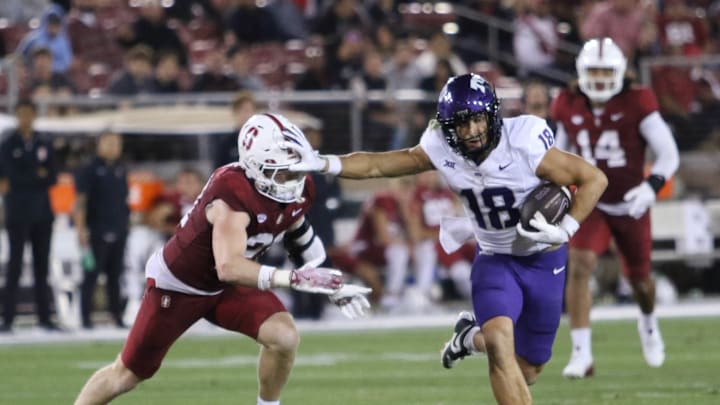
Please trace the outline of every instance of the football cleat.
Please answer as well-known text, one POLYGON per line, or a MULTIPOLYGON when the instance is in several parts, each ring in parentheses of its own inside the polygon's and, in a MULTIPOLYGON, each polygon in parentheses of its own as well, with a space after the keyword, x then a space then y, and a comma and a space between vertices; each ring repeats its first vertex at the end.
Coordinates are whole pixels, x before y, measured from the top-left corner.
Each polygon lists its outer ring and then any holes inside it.
POLYGON ((665 358, 664 343, 657 323, 653 322, 655 325, 645 325, 641 318, 638 321, 638 330, 641 342, 643 354, 646 362, 649 366, 655 368, 660 367, 663 365, 665 358))
POLYGON ((451 338, 444 346, 441 355, 441 361, 444 368, 448 369, 452 368, 455 362, 471 354, 470 350, 465 347, 463 343, 467 335, 473 328, 476 324, 474 315, 467 311, 461 311, 458 316, 454 328, 454 332, 451 338))
POLYGON ((574 351, 566 367, 564 368, 562 373, 563 377, 570 379, 578 379, 590 377, 594 375, 593 359, 592 356, 585 356, 574 351))

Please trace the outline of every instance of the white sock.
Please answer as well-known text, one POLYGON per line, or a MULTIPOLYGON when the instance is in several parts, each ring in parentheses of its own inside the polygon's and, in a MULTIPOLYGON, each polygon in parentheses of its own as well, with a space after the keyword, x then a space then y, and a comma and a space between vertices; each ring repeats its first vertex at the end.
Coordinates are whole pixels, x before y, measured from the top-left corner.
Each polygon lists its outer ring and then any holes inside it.
POLYGON ((273 401, 268 401, 264 400, 259 396, 258 395, 257 404, 258 405, 280 405, 280 401, 279 400, 273 401))
POLYGON ((584 356, 592 357, 591 342, 591 328, 578 328, 576 329, 571 329, 571 337, 573 349, 573 353, 577 353, 584 356))
POLYGON ((478 326, 474 326, 466 335, 463 341, 463 346, 471 352, 478 352, 477 348, 475 347, 474 340, 474 335, 480 331, 480 327, 478 326))
POLYGON ((653 311, 653 313, 647 314, 641 313, 641 321, 644 329, 649 331, 653 329, 653 331, 658 329, 658 322, 653 311))

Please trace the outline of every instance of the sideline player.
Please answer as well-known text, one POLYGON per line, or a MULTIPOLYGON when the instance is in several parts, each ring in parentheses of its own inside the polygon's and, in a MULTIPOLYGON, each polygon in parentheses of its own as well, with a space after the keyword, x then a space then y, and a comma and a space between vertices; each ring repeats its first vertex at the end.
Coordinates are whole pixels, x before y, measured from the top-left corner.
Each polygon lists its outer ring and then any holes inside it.
POLYGON ((307 143, 301 131, 282 116, 274 114, 259 114, 251 117, 241 130, 238 138, 239 162, 222 166, 213 173, 191 209, 183 216, 172 238, 148 260, 146 267, 147 285, 141 307, 122 351, 115 362, 97 371, 84 386, 75 404, 104 404, 154 375, 170 347, 189 327, 202 318, 226 329, 248 335, 261 344, 258 366, 258 405, 279 404, 279 397, 292 368, 299 339, 292 317, 269 288, 283 287, 307 292, 327 294, 350 317, 361 315, 369 306, 365 297, 369 289, 343 283, 341 272, 333 269, 314 267, 326 258, 325 249, 304 216, 315 197, 312 182, 303 174, 288 172, 288 166, 299 161, 298 155, 283 146, 286 142, 307 143), (283 238, 291 257, 306 264, 294 270, 284 270, 261 265, 255 261, 273 242, 283 238))
POLYGON ((552 344, 560 321, 565 272, 556 270, 564 268, 567 257, 566 243, 593 208, 608 183, 603 173, 579 157, 553 148, 554 136, 543 119, 528 115, 502 120, 499 111, 499 103, 492 85, 476 73, 451 77, 439 95, 437 119, 430 122, 418 145, 410 148, 375 153, 358 152, 343 156, 319 155, 307 144, 300 148, 293 146, 301 156, 301 163, 290 166, 294 171, 322 171, 354 179, 403 176, 437 169, 449 185, 464 201, 466 213, 472 219, 475 237, 479 247, 471 276, 474 316, 467 312, 461 313, 455 325, 455 332, 442 353, 442 364, 447 368, 474 351, 487 352, 492 390, 499 404, 528 404, 532 401, 528 385, 535 382, 545 363, 550 359, 552 344), (528 194, 545 180, 564 185, 575 184, 578 188, 571 210, 557 225, 550 225, 541 214, 530 222, 538 231, 527 231, 518 226, 520 216, 519 209, 528 194))
POLYGON ((557 135, 559 147, 567 147, 604 172, 608 178, 609 186, 597 206, 570 242, 568 283, 566 297, 571 329, 572 351, 570 360, 562 374, 568 378, 583 378, 594 373, 591 345, 590 313, 592 300, 588 282, 597 264, 598 256, 607 250, 611 239, 614 239, 622 260, 623 271, 629 279, 641 312, 637 325, 645 360, 650 367, 660 367, 665 360, 664 345, 654 312, 655 302, 655 284, 650 274, 651 239, 650 208, 655 201, 656 195, 667 179, 676 172, 679 162, 678 150, 670 130, 658 111, 658 103, 652 90, 646 87, 634 85, 625 76, 627 61, 619 47, 609 38, 587 40, 579 54, 576 63, 578 82, 570 88, 562 90, 553 102, 551 113, 558 126, 557 135), (647 178, 644 174, 645 152, 648 144, 655 155, 655 161, 647 178))

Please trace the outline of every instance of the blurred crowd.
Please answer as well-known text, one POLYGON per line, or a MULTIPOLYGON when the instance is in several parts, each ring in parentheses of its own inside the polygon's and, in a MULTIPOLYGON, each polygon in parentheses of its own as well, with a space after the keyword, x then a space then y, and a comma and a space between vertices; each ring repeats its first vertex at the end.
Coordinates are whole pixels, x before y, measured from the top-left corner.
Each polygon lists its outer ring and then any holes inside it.
MULTIPOLYGON (((471 0, 448 2, 455 7, 396 0, 58 0, 3 0, 0 4, 0 57, 7 57, 16 74, 0 69, 0 93, 8 90, 10 76, 17 78, 21 98, 58 100, 70 95, 121 96, 191 92, 239 92, 231 106, 238 129, 259 107, 252 93, 267 90, 382 90, 390 94, 403 89, 418 89, 436 95, 449 77, 475 70, 500 87, 523 87, 522 105, 506 106, 506 114, 525 112, 547 118, 553 87, 566 84, 549 70, 575 76, 574 49, 588 38, 609 36, 621 47, 635 73, 643 56, 668 56, 691 61, 701 56, 720 54, 720 0, 471 0), (493 55, 493 47, 511 59, 493 55), (489 26, 501 26, 494 36, 489 26)), ((354 235, 337 244, 331 219, 337 218, 343 196, 335 179, 314 178, 319 193, 314 227, 328 245, 334 263, 374 288, 373 299, 381 310, 397 311, 428 308, 434 301, 468 296, 467 285, 455 281, 467 279, 474 247, 469 246, 450 256, 437 246, 438 219, 458 212, 458 204, 434 173, 412 180, 402 179, 364 201, 354 235)), ((651 79, 664 117, 671 124, 680 150, 706 154, 684 165, 686 184, 711 195, 720 193, 714 177, 696 174, 717 171, 720 142, 720 85, 717 66, 667 63, 651 67, 651 79)), ((112 313, 118 326, 130 321, 142 292, 142 268, 152 248, 165 239, 197 196, 209 173, 185 167, 139 211, 126 248, 126 264, 131 278, 126 284, 126 314, 112 313)), ((381 150, 414 144, 432 112, 422 105, 404 105, 389 97, 385 103, 366 105, 363 112, 364 150, 381 150)), ((236 131, 216 141, 213 167, 237 160, 236 131)), ((321 125, 302 127, 317 149, 322 149, 322 121, 335 111, 324 106, 307 111, 321 117, 321 125)), ((296 315, 317 318, 322 312, 322 303, 294 297, 296 315)), ((80 162, 71 162, 59 149, 58 165, 74 171, 80 162)), ((66 114, 72 110, 58 109, 49 113, 66 114)), ((87 313, 84 325, 93 325, 87 313)))

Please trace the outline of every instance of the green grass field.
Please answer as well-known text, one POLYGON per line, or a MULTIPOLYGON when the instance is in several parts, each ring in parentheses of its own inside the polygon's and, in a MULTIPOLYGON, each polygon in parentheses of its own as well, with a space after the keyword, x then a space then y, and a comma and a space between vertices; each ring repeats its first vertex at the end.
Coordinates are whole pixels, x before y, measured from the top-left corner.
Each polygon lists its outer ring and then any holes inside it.
MULTIPOLYGON (((468 358, 450 371, 441 368, 438 361, 439 348, 448 335, 448 329, 327 333, 304 333, 295 369, 282 399, 284 404, 342 405, 355 404, 486 404, 494 402, 488 383, 486 361, 483 357, 468 358)), ((645 366, 640 350, 635 323, 630 321, 596 323, 594 331, 594 350, 596 358, 596 376, 590 380, 568 381, 559 376, 569 351, 567 324, 562 326, 556 343, 554 356, 532 391, 536 404, 684 404, 720 404, 720 318, 702 318, 686 320, 665 320, 661 322, 668 352, 666 364, 660 369, 651 369, 645 366)), ((254 404, 256 392, 255 362, 256 346, 249 339, 224 337, 202 338, 187 337, 180 340, 171 351, 159 373, 137 389, 114 402, 118 404, 254 404)), ((121 342, 40 345, 0 346, 0 404, 70 404, 83 383, 95 368, 112 360, 121 347, 121 342)))

